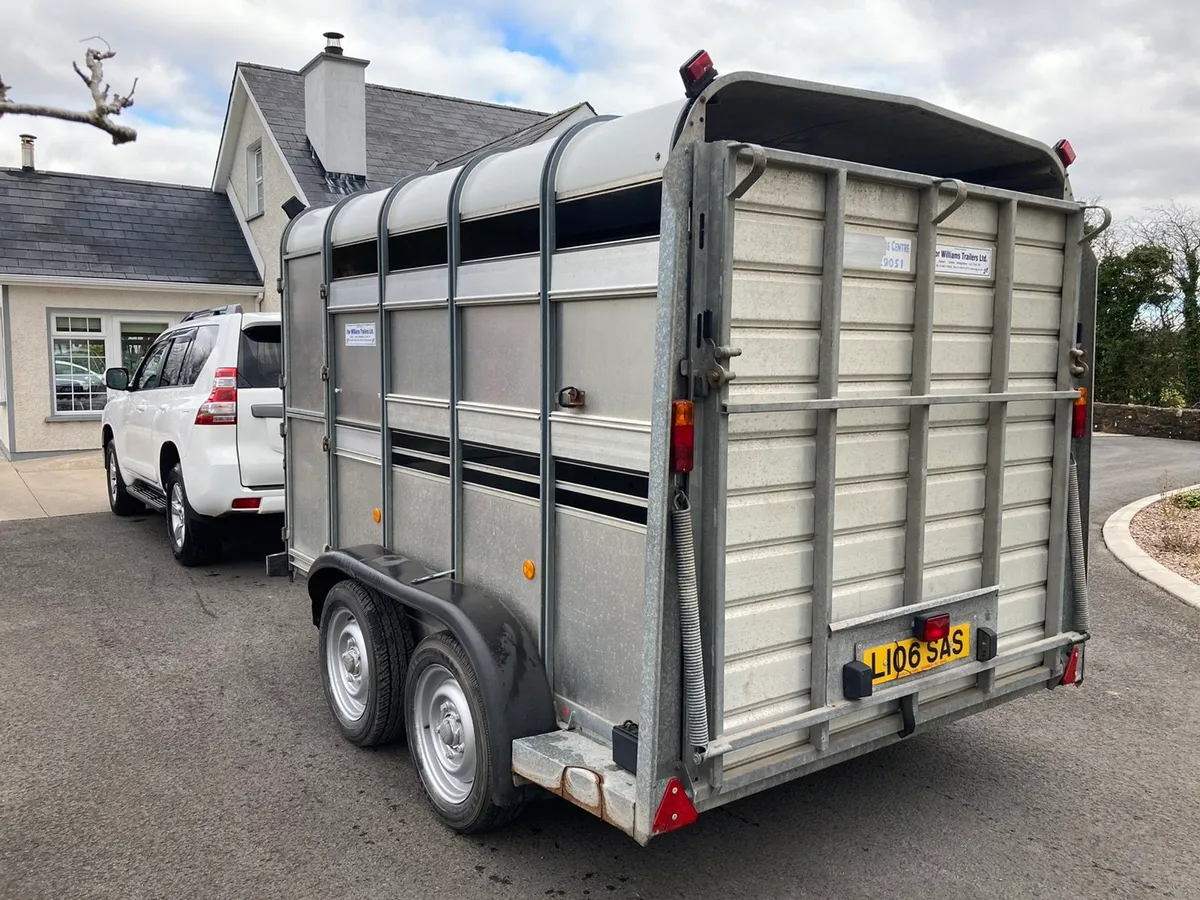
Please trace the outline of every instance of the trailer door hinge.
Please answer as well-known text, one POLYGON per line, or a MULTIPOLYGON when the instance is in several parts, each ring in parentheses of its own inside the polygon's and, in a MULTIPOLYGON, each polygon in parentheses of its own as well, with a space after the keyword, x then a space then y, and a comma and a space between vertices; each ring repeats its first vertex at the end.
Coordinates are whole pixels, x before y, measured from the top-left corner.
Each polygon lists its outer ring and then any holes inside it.
POLYGON ((328 452, 330 448, 330 441, 328 436, 322 436, 322 452, 328 452))
POLYGON ((283 294, 283 278, 279 276, 276 280, 276 292, 279 294, 283 294))
POLYGON ((319 290, 319 295, 322 300, 326 300, 328 297, 328 285, 325 283, 321 283, 319 290))
POLYGON ((322 365, 320 372, 320 377, 322 382, 328 382, 329 378, 329 369, 327 365, 322 365))

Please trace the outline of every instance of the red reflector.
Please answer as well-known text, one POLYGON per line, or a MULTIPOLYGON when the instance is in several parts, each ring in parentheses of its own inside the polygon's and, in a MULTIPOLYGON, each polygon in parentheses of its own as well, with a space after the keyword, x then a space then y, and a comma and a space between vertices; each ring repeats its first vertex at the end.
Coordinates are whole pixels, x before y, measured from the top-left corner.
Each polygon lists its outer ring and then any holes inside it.
POLYGON ((672 403, 672 419, 670 457, 670 471, 675 474, 692 471, 694 467, 694 403, 688 400, 677 400, 672 403))
POLYGON ((661 834, 690 825, 696 821, 698 814, 686 792, 677 778, 672 778, 668 783, 653 823, 653 834, 661 834))
POLYGON ((1072 146, 1068 140, 1062 139, 1055 144, 1053 149, 1061 161, 1064 168, 1068 167, 1076 160, 1077 156, 1072 146))
POLYGON ((1087 417, 1088 408, 1087 403, 1087 388, 1079 388, 1080 397, 1073 402, 1072 413, 1072 438, 1081 438, 1086 435, 1087 417))
POLYGON ((1066 685, 1077 685, 1082 683, 1082 649, 1080 644, 1072 647, 1064 672, 1061 684, 1066 685))
POLYGON ((685 67, 687 79, 692 82, 697 82, 703 78, 705 74, 713 68, 713 63, 709 54, 705 51, 700 51, 685 67))
POLYGON ((917 616, 914 623, 914 636, 923 642, 930 643, 943 640, 950 635, 950 613, 943 613, 926 616, 917 616))
POLYGON ((232 509, 258 509, 261 504, 261 498, 255 497, 247 498, 235 498, 232 503, 232 509))

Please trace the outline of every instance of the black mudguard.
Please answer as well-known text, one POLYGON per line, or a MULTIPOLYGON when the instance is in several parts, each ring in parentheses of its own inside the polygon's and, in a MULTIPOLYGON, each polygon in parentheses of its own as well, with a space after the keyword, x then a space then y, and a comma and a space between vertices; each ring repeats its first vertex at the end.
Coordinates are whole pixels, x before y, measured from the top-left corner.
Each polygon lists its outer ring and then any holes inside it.
POLYGON ((339 581, 351 578, 404 605, 420 611, 442 622, 462 645, 470 659, 484 695, 497 756, 493 788, 493 802, 502 807, 518 801, 521 790, 513 784, 511 769, 512 740, 556 730, 552 696, 536 640, 498 597, 444 577, 413 586, 412 582, 431 574, 424 566, 373 544, 328 551, 315 560, 308 574, 308 590, 312 601, 313 623, 318 624, 327 593, 339 581))

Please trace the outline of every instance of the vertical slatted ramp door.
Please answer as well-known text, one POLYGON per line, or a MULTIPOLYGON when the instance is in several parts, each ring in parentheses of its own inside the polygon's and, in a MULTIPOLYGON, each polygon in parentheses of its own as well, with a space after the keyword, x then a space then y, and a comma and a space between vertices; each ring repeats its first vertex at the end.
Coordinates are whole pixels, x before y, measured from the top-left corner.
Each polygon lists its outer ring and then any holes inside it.
MULTIPOLYGON (((998 630, 1001 653, 1061 631, 1069 398, 1065 360, 1074 332, 1080 215, 1067 203, 951 184, 933 186, 927 178, 830 163, 812 166, 789 154, 771 152, 765 174, 734 204, 726 317, 729 343, 741 349, 725 399, 727 515, 724 543, 724 664, 716 672, 721 734, 728 740, 826 704, 839 703, 841 659, 825 661, 829 624, 999 584, 998 630), (901 401, 912 405, 870 405, 912 396, 963 397, 959 402, 901 401), (1023 399, 987 403, 977 396, 991 392, 1023 399), (961 188, 966 200, 937 225, 961 188)), ((855 745, 895 731, 897 703, 866 703, 844 716, 725 753, 723 767, 727 786, 824 750, 831 736, 856 728, 855 745)), ((921 703, 976 687, 977 676, 968 675, 921 692, 921 703)), ((1043 665, 1041 650, 1001 666, 986 683, 1043 665)), ((739 160, 731 184, 747 175, 750 163, 739 160)))

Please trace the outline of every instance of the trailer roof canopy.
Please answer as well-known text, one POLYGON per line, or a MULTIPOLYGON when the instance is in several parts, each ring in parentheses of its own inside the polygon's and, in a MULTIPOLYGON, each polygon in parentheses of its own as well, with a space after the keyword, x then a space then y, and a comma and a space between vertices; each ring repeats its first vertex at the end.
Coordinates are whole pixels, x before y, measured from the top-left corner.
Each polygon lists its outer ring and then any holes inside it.
POLYGON ((786 79, 755 73, 736 73, 719 78, 701 95, 706 107, 706 140, 736 140, 774 148, 912 172, 1063 199, 1066 179, 1062 164, 1049 146, 912 98, 786 79))

